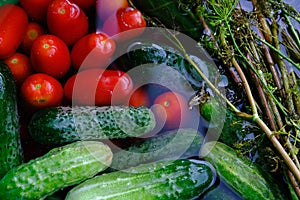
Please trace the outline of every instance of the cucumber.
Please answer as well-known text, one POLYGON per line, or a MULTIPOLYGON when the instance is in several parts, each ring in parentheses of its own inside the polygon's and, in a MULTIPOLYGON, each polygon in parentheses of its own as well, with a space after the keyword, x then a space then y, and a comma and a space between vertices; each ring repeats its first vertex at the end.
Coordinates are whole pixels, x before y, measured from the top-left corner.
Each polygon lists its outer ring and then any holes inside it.
POLYGON ((139 108, 124 106, 105 106, 101 107, 91 106, 78 106, 74 107, 63 106, 59 107, 55 107, 42 110, 33 115, 29 123, 29 132, 33 139, 42 144, 59 144, 68 143, 80 140, 88 140, 111 139, 142 136, 152 130, 155 126, 155 120, 154 115, 151 110, 145 107, 137 107, 139 108))
POLYGON ((214 170, 210 164, 204 161, 183 159, 179 160, 166 160, 153 163, 143 164, 129 169, 125 171, 120 171, 99 175, 76 186, 67 193, 66 200, 76 200, 91 199, 95 200, 100 199, 114 199, 135 200, 139 199, 148 200, 157 199, 161 200, 168 199, 192 199, 202 194, 210 188, 215 183, 215 175, 214 170))
POLYGON ((17 106, 16 91, 16 85, 13 75, 7 65, 0 63, 0 133, 1 137, 0 142, 0 179, 8 171, 12 168, 19 165, 23 162, 23 157, 20 139, 19 126, 19 119, 17 106))
POLYGON ((259 200, 263 199, 274 200, 287 199, 283 195, 279 188, 279 186, 273 178, 269 174, 265 172, 249 159, 247 157, 239 155, 233 149, 226 145, 220 142, 211 141, 205 144, 202 147, 200 155, 202 157, 207 161, 211 163, 215 168, 219 176, 233 189, 246 200, 259 200))
POLYGON ((105 169, 110 165, 112 158, 112 153, 110 148, 101 142, 93 141, 79 141, 64 146, 55 148, 51 150, 46 154, 12 169, 0 181, 0 199, 43 199, 58 190, 81 182, 92 177, 105 169))
POLYGON ((200 148, 203 141, 203 136, 196 130, 187 128, 185 129, 173 130, 165 132, 161 134, 153 136, 154 137, 144 139, 135 143, 131 145, 126 149, 122 149, 115 153, 113 159, 110 169, 124 169, 142 164, 156 161, 166 159, 170 159, 187 158, 199 155, 200 148))
MULTIPOLYGON (((116 62, 120 63, 123 70, 128 71, 138 66, 142 66, 148 64, 148 68, 155 68, 153 74, 152 71, 146 73, 150 74, 148 78, 144 75, 140 77, 135 77, 133 81, 140 81, 137 79, 141 78, 141 81, 148 82, 143 79, 149 78, 149 82, 153 81, 151 75, 152 74, 157 75, 158 73, 160 78, 166 77, 169 79, 166 81, 170 81, 170 75, 171 71, 166 68, 168 67, 177 71, 178 71, 180 76, 172 72, 172 76, 179 76, 177 77, 172 77, 172 81, 178 81, 183 78, 188 82, 189 86, 187 87, 184 82, 180 84, 178 83, 173 83, 177 86, 179 91, 189 90, 191 86, 193 90, 197 90, 201 89, 203 80, 201 76, 198 73, 192 66, 184 57, 180 51, 170 46, 153 42, 149 42, 145 41, 141 42, 137 41, 129 46, 126 54, 120 55, 116 62), (163 70, 158 71, 156 67, 163 65, 166 70, 162 71, 163 70)), ((217 73, 208 71, 209 70, 213 71, 216 67, 214 66, 210 67, 209 65, 213 63, 206 63, 202 60, 195 56, 190 57, 193 59, 205 74, 209 77, 209 75, 215 76, 217 73)))

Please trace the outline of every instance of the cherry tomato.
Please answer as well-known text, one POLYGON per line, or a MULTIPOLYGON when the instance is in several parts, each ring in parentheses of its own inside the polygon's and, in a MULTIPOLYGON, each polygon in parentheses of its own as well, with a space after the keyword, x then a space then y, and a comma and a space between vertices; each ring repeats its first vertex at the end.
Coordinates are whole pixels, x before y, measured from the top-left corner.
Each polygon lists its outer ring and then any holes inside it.
POLYGON ((29 24, 28 24, 25 36, 21 45, 21 49, 26 53, 29 55, 31 50, 32 45, 34 40, 41 35, 43 35, 45 31, 43 27, 39 24, 35 22, 29 22, 29 24))
POLYGON ((146 87, 140 87, 133 91, 133 92, 130 97, 129 104, 131 106, 137 107, 141 106, 150 107, 150 100, 148 96, 147 91, 145 88, 146 87))
POLYGON ((88 31, 88 19, 86 15, 82 9, 78 6, 76 4, 72 3, 68 0, 54 0, 49 4, 47 11, 47 24, 49 29, 51 33, 58 36, 68 45, 72 45, 78 40, 85 35, 88 31))
POLYGON ((6 4, 2 6, 0 6, 0 59, 8 58, 8 57, 13 55, 21 43, 25 35, 26 30, 28 23, 28 18, 26 12, 20 7, 16 5, 12 4, 6 4))
POLYGON ((37 74, 33 74, 26 78, 21 87, 21 95, 25 105, 29 108, 36 110, 48 107, 57 106, 61 105, 62 104, 63 96, 63 88, 60 82, 54 78, 46 74, 38 73, 37 74))
POLYGON ((109 62, 111 57, 115 51, 116 45, 114 40, 110 38, 105 34, 100 32, 101 33, 91 33, 85 36, 76 42, 73 47, 71 53, 71 58, 73 67, 78 70, 79 68, 83 69, 92 68, 105 68, 109 62))
POLYGON ((127 40, 138 36, 144 32, 146 26, 146 22, 141 12, 137 9, 130 7, 125 7, 127 8, 122 8, 117 11, 116 15, 112 15, 108 18, 105 21, 101 30, 111 36, 115 36, 116 40, 121 41, 127 40), (129 31, 124 34, 118 35, 117 34, 121 33, 127 31, 129 31))
POLYGON ((17 85, 21 85, 21 84, 31 73, 31 66, 29 57, 21 53, 16 52, 15 54, 8 58, 4 60, 4 62, 10 69, 16 81, 17 85))
POLYGON ((179 128, 179 126, 185 125, 188 120, 188 111, 189 113, 187 102, 183 96, 178 93, 172 92, 166 92, 162 94, 155 98, 153 106, 153 111, 157 120, 161 121, 165 121, 164 128, 168 129, 172 129, 179 128))
POLYGON ((47 8, 51 1, 54 1, 52 0, 20 0, 20 4, 32 19, 39 22, 43 22, 45 20, 47 11, 47 8))
POLYGON ((70 54, 69 50, 65 43, 58 37, 53 35, 46 34, 39 37, 34 41, 31 49, 31 53, 30 57, 31 59, 32 67, 36 72, 45 73, 57 78, 60 78, 66 74, 69 70, 71 61, 70 54))
POLYGON ((81 9, 86 10, 90 9, 91 8, 96 4, 96 0, 72 0, 72 2, 73 2, 81 8, 81 9))
POLYGON ((96 11, 98 16, 97 16, 99 20, 104 21, 110 16, 113 15, 115 15, 118 9, 119 10, 121 8, 125 8, 129 6, 128 1, 126 0, 97 0, 96 3, 96 11))
POLYGON ((69 78, 64 86, 64 91, 65 95, 73 104, 88 105, 115 105, 124 103, 128 98, 133 88, 133 84, 132 80, 129 75, 124 72, 117 70, 88 69, 88 70, 81 71, 74 75, 69 78))

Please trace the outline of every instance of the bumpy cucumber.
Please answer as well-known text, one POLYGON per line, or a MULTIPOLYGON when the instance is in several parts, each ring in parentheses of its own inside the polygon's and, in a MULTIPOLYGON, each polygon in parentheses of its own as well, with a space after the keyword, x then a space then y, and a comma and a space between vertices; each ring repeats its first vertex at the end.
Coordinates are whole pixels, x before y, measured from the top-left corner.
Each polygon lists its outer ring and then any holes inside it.
POLYGON ((155 126, 155 119, 151 110, 145 107, 139 107, 139 108, 123 106, 106 106, 102 107, 90 106, 79 106, 75 107, 57 107, 45 109, 34 114, 29 124, 29 132, 35 140, 41 143, 46 143, 59 144, 83 140, 110 139, 132 137, 142 136, 152 130, 155 126))
POLYGON ((238 155, 233 149, 226 145, 222 143, 218 142, 208 142, 202 146, 201 153, 200 155, 204 157, 204 159, 208 161, 215 167, 218 174, 226 183, 236 191, 246 200, 259 200, 263 199, 274 200, 286 199, 282 194, 275 180, 271 176, 260 169, 256 164, 251 162, 251 160, 244 156, 238 155))
POLYGON ((147 200, 157 199, 161 200, 168 199, 192 199, 204 193, 207 189, 211 187, 215 181, 215 175, 214 170, 210 164, 203 161, 183 159, 173 161, 169 160, 159 161, 158 162, 145 164, 133 167, 125 171, 119 171, 100 175, 86 181, 70 190, 65 200, 102 199, 109 199, 136 200, 140 199, 147 200))
POLYGON ((109 147, 101 142, 91 141, 80 141, 53 149, 43 156, 37 158, 10 170, 0 181, 0 199, 43 199, 47 196, 52 194, 56 191, 71 185, 77 184, 95 175, 99 172, 107 168, 111 163, 112 157, 112 153, 109 147))
POLYGON ((17 108, 16 91, 15 81, 13 76, 7 65, 0 63, 0 137, 1 135, 0 142, 0 178, 9 170, 14 167, 22 163, 23 160, 22 155, 22 151, 20 142, 19 127, 19 120, 17 108))
POLYGON ((148 138, 142 140, 135 143, 131 145, 126 149, 122 149, 115 153, 113 159, 110 169, 124 169, 142 164, 156 161, 166 159, 170 159, 187 158, 195 156, 198 156, 201 145, 203 141, 203 136, 197 130, 191 129, 181 129, 177 130, 173 130, 148 138))

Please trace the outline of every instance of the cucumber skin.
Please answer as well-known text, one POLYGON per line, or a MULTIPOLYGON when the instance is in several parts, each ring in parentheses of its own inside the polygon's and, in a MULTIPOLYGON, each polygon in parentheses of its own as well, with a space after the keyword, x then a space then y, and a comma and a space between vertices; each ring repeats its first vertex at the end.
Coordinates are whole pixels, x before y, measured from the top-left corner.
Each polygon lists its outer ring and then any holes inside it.
POLYGON ((17 166, 23 162, 23 153, 21 145, 19 127, 19 119, 17 107, 16 88, 16 84, 13 75, 7 65, 0 63, 0 133, 1 137, 0 142, 0 178, 4 176, 7 171, 16 166, 17 166))
MULTIPOLYGON (((203 85, 202 86, 203 79, 190 63, 185 59, 181 52, 169 46, 151 42, 137 42, 137 44, 130 49, 127 53, 119 57, 117 60, 123 66, 122 69, 126 71, 133 69, 134 67, 152 63, 154 68, 158 65, 164 65, 178 71, 188 82, 193 89, 197 90, 201 89, 203 85)), ((200 66, 204 64, 200 62, 196 59, 193 60, 200 66)), ((187 89, 183 86, 177 86, 179 91, 182 89, 187 89)), ((164 74, 161 76, 168 75, 170 74, 164 74)), ((178 77, 179 79, 183 77, 178 77)))
POLYGON ((167 160, 140 165, 129 169, 125 171, 119 171, 100 175, 95 177, 80 184, 69 191, 65 200, 102 199, 134 200, 137 199, 150 200, 157 199, 161 200, 168 199, 191 199, 200 195, 209 189, 215 183, 215 175, 214 170, 208 162, 184 159, 179 160, 167 160))
POLYGON ((109 147, 101 142, 91 141, 79 141, 74 143, 70 144, 50 150, 47 154, 30 161, 10 170, 0 181, 0 199, 4 200, 11 199, 43 199, 60 189, 79 183, 89 178, 106 169, 110 165, 112 157, 112 153, 109 147))
POLYGON ((237 192, 246 200, 260 200, 264 199, 273 200, 281 200, 287 199, 283 195, 275 181, 270 175, 262 171, 258 166, 245 156, 238 155, 235 150, 231 148, 223 143, 219 142, 208 142, 202 146, 200 157, 202 154, 204 159, 212 164, 215 168, 219 176, 232 188, 237 192), (208 154, 208 152, 211 148, 211 150, 208 154))
POLYGON ((116 169, 118 170, 136 166, 140 164, 143 164, 165 159, 173 159, 194 157, 199 155, 199 151, 203 142, 203 136, 196 130, 188 128, 179 129, 168 131, 158 135, 148 138, 142 140, 135 143, 131 145, 126 149, 122 149, 115 153, 109 170, 113 171, 116 169))
POLYGON ((61 144, 68 143, 80 140, 88 140, 111 139, 131 137, 137 137, 145 134, 151 131, 155 126, 155 120, 154 115, 151 110, 145 107, 137 107, 139 108, 123 106, 105 106, 101 107, 91 106, 77 106, 73 107, 63 106, 55 107, 42 110, 34 114, 31 119, 29 125, 29 132, 33 139, 42 144, 61 144))

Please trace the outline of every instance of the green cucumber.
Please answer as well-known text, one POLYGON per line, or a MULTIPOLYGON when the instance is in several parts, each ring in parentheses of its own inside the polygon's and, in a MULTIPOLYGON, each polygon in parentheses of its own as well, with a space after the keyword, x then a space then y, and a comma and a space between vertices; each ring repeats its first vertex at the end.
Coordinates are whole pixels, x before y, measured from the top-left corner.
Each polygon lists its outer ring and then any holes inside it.
POLYGON ((29 133, 38 143, 55 144, 59 144, 68 143, 80 140, 88 140, 113 139, 131 137, 136 137, 149 133, 155 126, 155 120, 154 115, 150 109, 145 107, 137 107, 139 108, 124 106, 105 106, 101 107, 91 106, 85 106, 67 107, 60 106, 62 107, 55 107, 42 110, 34 114, 31 119, 29 125, 29 133))
POLYGON ((231 148, 223 143, 212 141, 214 142, 209 142, 203 145, 201 151, 200 156, 212 164, 215 168, 219 176, 233 189, 246 200, 259 200, 263 199, 274 200, 286 199, 280 190, 276 180, 272 178, 269 174, 265 172, 261 169, 247 157, 237 154, 234 149, 231 148))
MULTIPOLYGON (((184 78, 185 82, 178 83, 174 83, 175 86, 178 87, 178 91, 189 90, 191 86, 193 90, 199 90, 204 86, 202 85, 203 79, 196 70, 184 57, 182 53, 178 50, 169 46, 162 44, 151 42, 135 42, 128 47, 128 52, 122 55, 118 58, 116 62, 119 62, 123 70, 128 71, 138 66, 148 65, 148 68, 153 68, 154 72, 149 69, 151 72, 145 72, 151 74, 147 77, 144 75, 140 77, 135 77, 134 81, 140 81, 137 79, 141 78, 143 80, 149 78, 149 82, 153 81, 151 75, 155 75, 159 74, 161 78, 167 77, 166 81, 170 81, 170 73, 172 73, 172 76, 179 76, 177 77, 172 77, 172 81, 178 81, 184 78), (178 75, 167 69, 167 66, 179 72, 178 75), (159 70, 158 66, 164 66, 164 70, 159 70), (186 86, 186 81, 188 82, 189 86, 186 86)), ((199 68, 209 77, 215 77, 216 75, 215 71, 217 67, 209 65, 215 65, 202 59, 195 56, 190 56, 196 63, 199 68)), ((198 53, 202 51, 200 48, 198 53)), ((144 72, 139 72, 142 74, 144 72)))
POLYGON ((53 149, 46 154, 12 169, 0 181, 0 199, 42 199, 65 187, 77 184, 89 178, 106 169, 111 163, 112 157, 112 153, 110 148, 102 142, 92 141, 79 141, 77 142, 53 149))
POLYGON ((208 162, 196 160, 180 159, 182 160, 167 160, 150 163, 137 166, 124 171, 120 171, 102 174, 80 184, 69 191, 65 200, 110 199, 135 200, 139 199, 148 200, 157 199, 161 200, 168 199, 191 199, 201 195, 209 189, 215 182, 215 172, 212 166, 208 162))
POLYGON ((15 80, 12 74, 7 65, 0 63, 0 133, 1 137, 0 142, 0 178, 8 171, 12 168, 19 165, 23 162, 22 148, 21 148, 19 128, 19 119, 17 107, 16 89, 15 80))
POLYGON ((115 153, 113 159, 110 169, 124 169, 142 164, 156 161, 166 159, 170 159, 187 158, 199 155, 200 148, 203 141, 203 136, 196 130, 187 128, 185 129, 173 130, 148 138, 142 140, 135 143, 131 145, 126 149, 122 149, 115 153))

